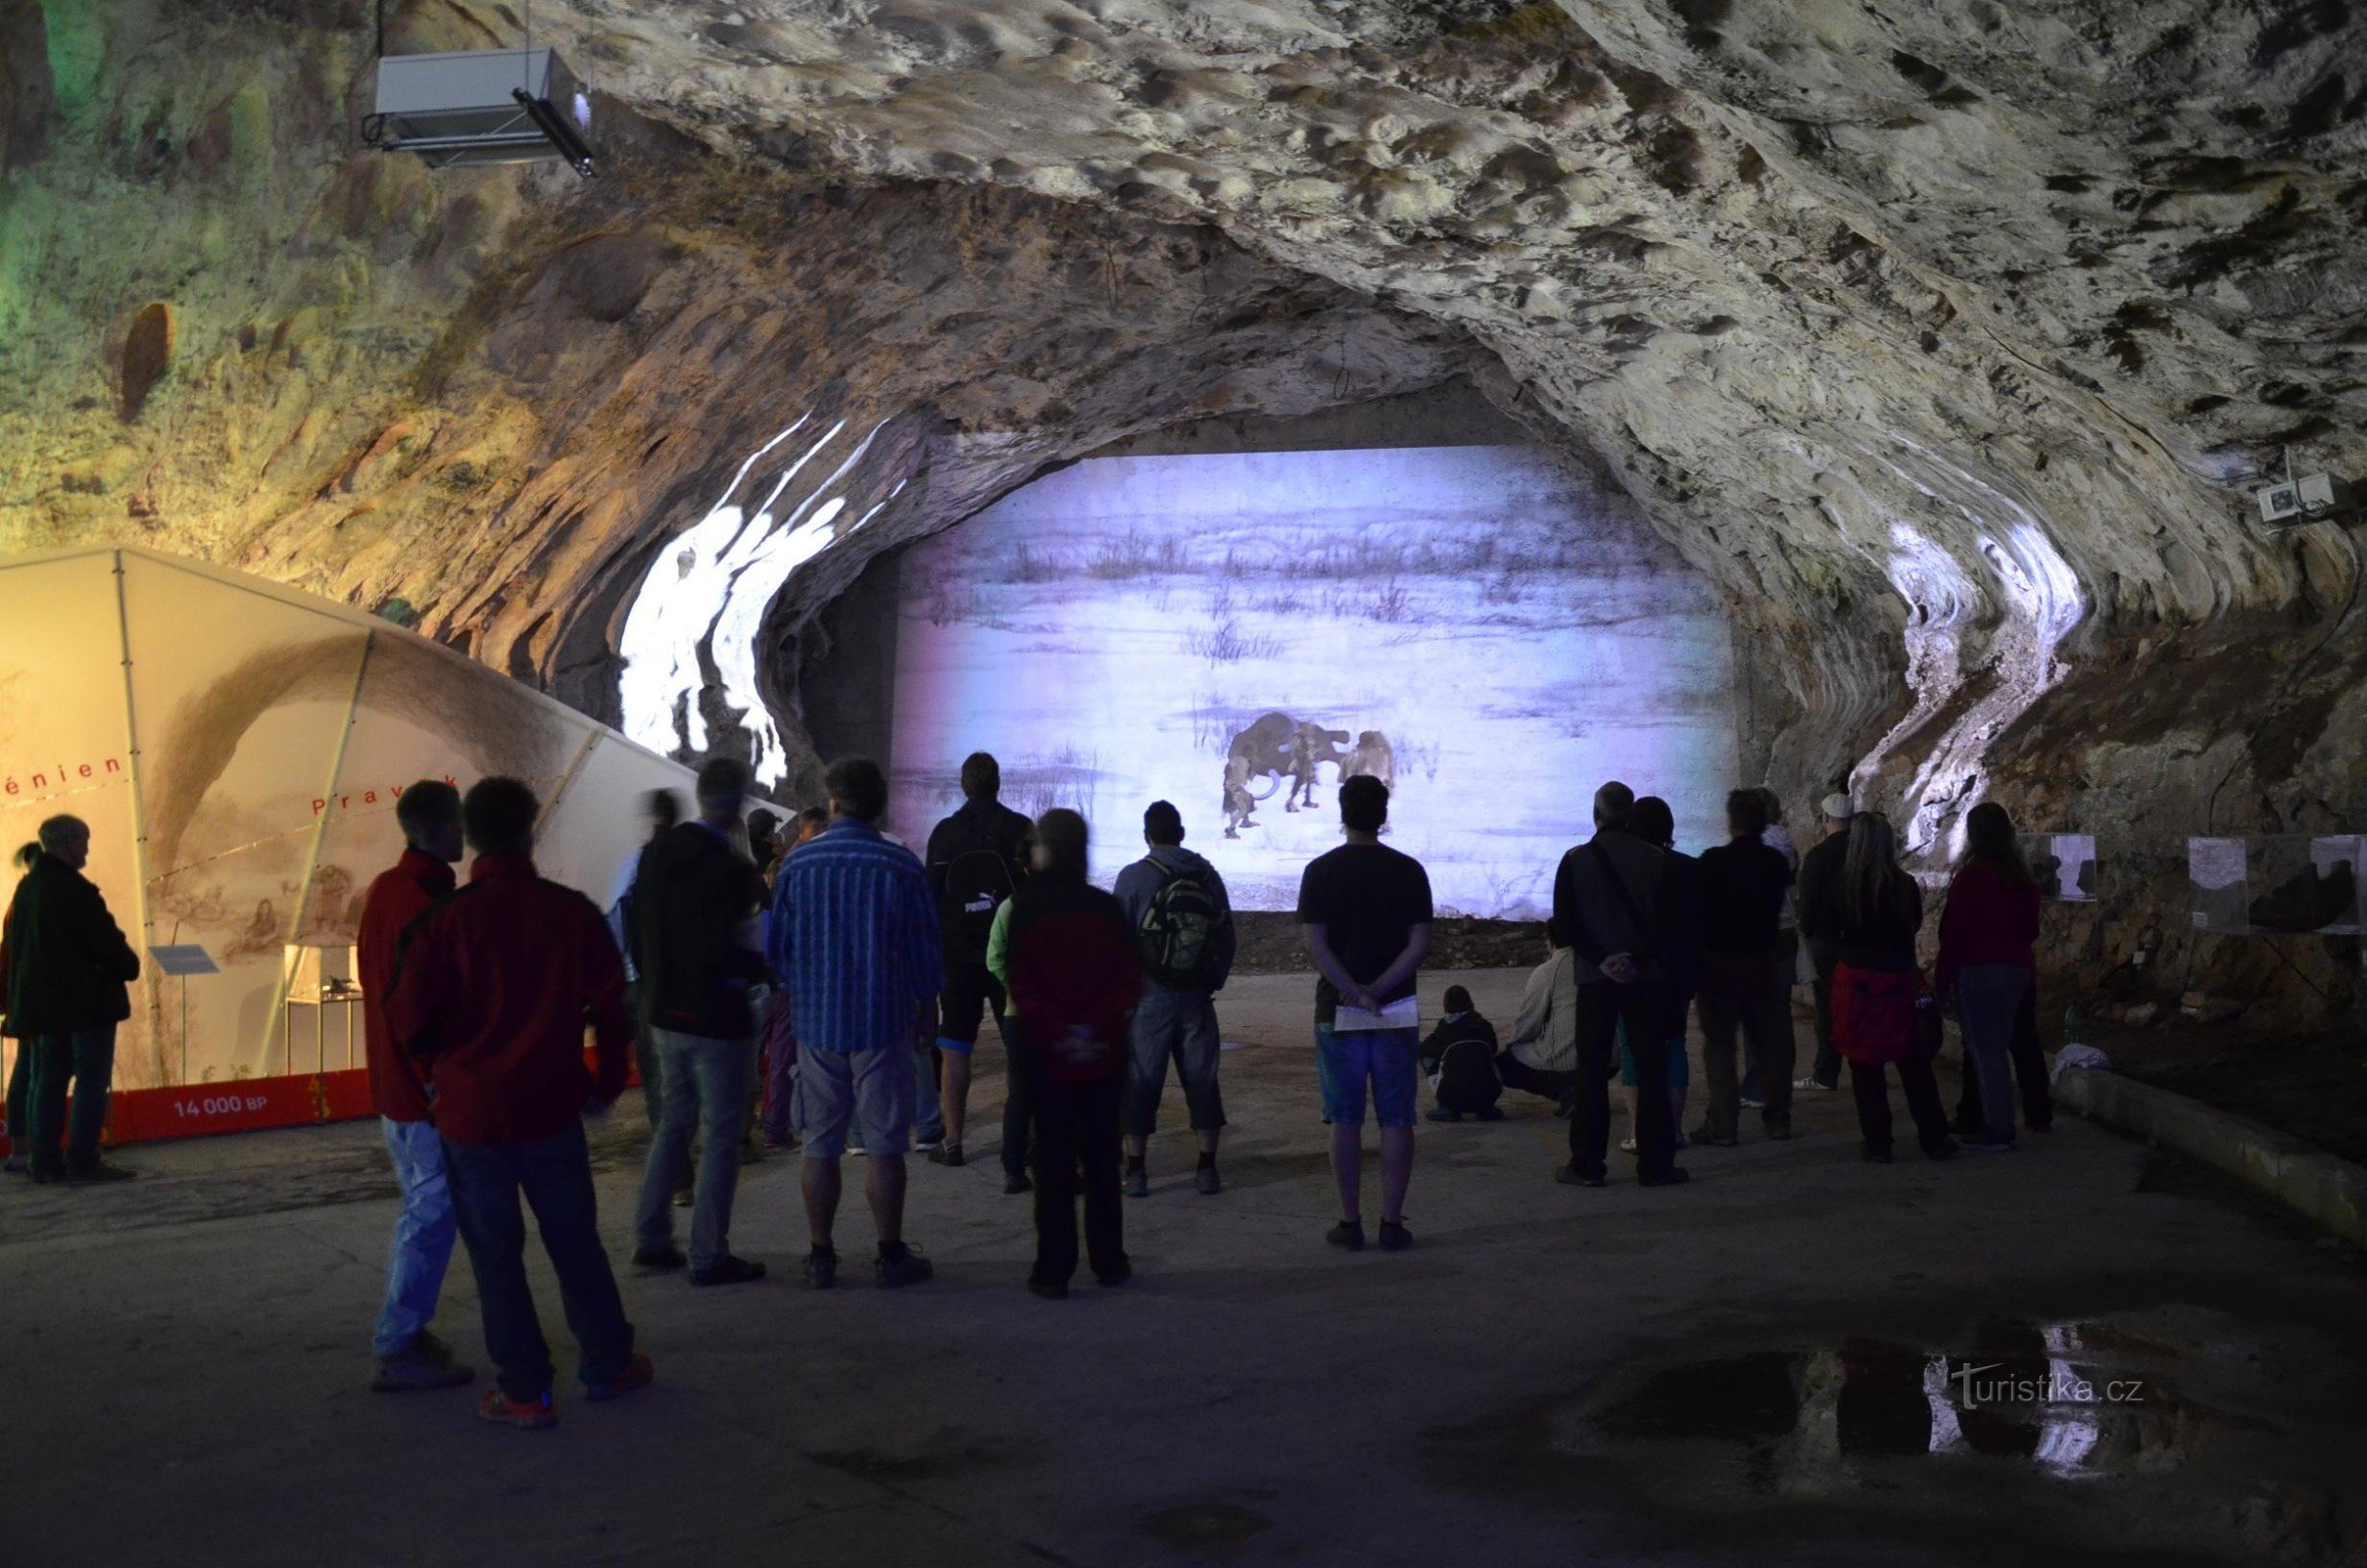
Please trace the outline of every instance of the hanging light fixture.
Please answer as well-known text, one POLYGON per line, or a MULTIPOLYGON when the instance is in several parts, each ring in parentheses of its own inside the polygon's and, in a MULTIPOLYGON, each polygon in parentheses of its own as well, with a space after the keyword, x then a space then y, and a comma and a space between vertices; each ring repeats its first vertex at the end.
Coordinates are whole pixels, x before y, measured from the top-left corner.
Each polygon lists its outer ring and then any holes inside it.
POLYGON ((520 48, 386 56, 381 0, 374 109, 362 125, 366 141, 382 151, 411 153, 437 169, 562 160, 587 178, 596 171, 590 140, 592 111, 586 89, 551 47, 531 44, 530 5, 526 10, 525 40, 520 48))

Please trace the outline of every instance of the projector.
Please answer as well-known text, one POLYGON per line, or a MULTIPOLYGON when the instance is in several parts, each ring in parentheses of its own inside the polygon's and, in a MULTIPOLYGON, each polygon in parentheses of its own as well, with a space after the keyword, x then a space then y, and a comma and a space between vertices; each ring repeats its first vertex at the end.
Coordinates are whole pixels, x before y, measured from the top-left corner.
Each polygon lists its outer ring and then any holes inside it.
POLYGON ((561 160, 588 178, 595 170, 588 139, 592 109, 580 82, 547 46, 382 57, 378 62, 374 112, 365 123, 365 137, 380 150, 417 153, 432 168, 470 167, 561 160))
POLYGON ((2293 478, 2259 490, 2254 493, 2263 523, 2271 524, 2295 524, 2332 514, 2346 498, 2346 489, 2326 473, 2293 478))

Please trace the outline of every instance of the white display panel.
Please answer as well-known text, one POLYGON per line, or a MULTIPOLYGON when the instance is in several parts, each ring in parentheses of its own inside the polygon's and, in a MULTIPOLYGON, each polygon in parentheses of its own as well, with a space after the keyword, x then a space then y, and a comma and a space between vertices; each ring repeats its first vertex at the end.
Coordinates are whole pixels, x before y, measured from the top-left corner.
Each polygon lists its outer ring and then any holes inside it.
POLYGON ((1593 788, 1612 776, 1670 801, 1687 850, 1723 840, 1723 797, 1738 782, 1729 631, 1706 585, 1641 527, 1607 518, 1538 453, 1497 446, 1092 459, 1027 486, 960 526, 912 548, 902 562, 892 727, 893 831, 916 844, 959 798, 957 770, 973 749, 999 756, 1007 803, 1027 812, 1073 805, 1095 821, 1098 879, 1140 854, 1140 810, 1162 796, 1182 808, 1193 845, 1214 858, 1244 908, 1288 909, 1306 861, 1339 843, 1336 792, 1344 773, 1377 772, 1394 785, 1392 844, 1426 862, 1441 910, 1524 919, 1545 913, 1557 858, 1586 831, 1593 788), (1312 808, 1288 809, 1302 725, 1314 775, 1312 808), (1228 798, 1261 797, 1228 839, 1228 798))

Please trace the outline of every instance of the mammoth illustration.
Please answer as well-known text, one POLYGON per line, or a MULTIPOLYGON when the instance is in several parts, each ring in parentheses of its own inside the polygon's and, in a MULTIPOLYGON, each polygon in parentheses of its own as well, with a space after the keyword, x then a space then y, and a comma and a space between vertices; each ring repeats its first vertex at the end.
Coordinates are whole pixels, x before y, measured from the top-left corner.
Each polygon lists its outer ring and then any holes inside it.
POLYGON ((1359 733, 1353 748, 1340 765, 1341 780, 1358 776, 1374 776, 1393 792, 1396 784, 1394 751, 1386 736, 1377 731, 1367 730, 1359 733))
POLYGON ((1295 719, 1287 713, 1270 710, 1234 735, 1228 748, 1223 800, 1229 837, 1237 837, 1239 828, 1251 825, 1256 805, 1267 799, 1287 781, 1286 811, 1314 805, 1313 790, 1321 765, 1331 763, 1339 780, 1364 773, 1394 782, 1394 759, 1388 740, 1377 731, 1365 731, 1356 737, 1354 751, 1344 751, 1352 732, 1295 719))

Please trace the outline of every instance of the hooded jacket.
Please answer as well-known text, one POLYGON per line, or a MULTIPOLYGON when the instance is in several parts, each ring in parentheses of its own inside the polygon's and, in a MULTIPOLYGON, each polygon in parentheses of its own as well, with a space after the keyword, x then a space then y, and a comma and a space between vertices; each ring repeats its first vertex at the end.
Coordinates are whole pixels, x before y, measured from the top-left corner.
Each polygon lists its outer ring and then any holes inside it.
POLYGON ((766 903, 762 873, 712 826, 694 820, 662 832, 643 850, 629 905, 630 946, 642 1021, 651 1028, 712 1039, 741 1039, 754 1033, 756 1023, 748 996, 749 985, 766 976, 765 960, 745 943, 746 924, 766 903))
POLYGON ((18 1038, 82 1032, 121 1023, 130 1016, 128 986, 140 973, 139 959, 111 914, 96 885, 49 854, 39 855, 17 887, 8 917, 7 1034, 18 1038))

